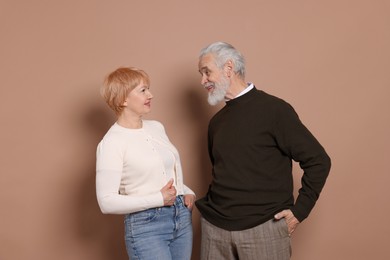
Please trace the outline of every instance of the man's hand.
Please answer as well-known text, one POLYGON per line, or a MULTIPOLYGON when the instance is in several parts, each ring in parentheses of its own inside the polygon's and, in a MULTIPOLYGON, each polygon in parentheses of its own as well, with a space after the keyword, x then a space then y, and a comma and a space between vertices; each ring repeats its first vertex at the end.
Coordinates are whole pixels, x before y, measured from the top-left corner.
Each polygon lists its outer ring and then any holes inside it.
POLYGON ((188 195, 184 195, 184 202, 186 207, 191 211, 192 211, 195 199, 195 195, 191 194, 186 194, 188 195))
POLYGON ((279 219, 285 218, 288 227, 288 231, 290 237, 295 230, 300 222, 296 219, 291 210, 283 210, 275 215, 274 218, 277 220, 281 220, 279 219))
POLYGON ((160 190, 162 194, 164 201, 164 206, 171 206, 174 204, 176 197, 176 190, 174 186, 173 185, 173 179, 170 179, 166 185, 160 190))

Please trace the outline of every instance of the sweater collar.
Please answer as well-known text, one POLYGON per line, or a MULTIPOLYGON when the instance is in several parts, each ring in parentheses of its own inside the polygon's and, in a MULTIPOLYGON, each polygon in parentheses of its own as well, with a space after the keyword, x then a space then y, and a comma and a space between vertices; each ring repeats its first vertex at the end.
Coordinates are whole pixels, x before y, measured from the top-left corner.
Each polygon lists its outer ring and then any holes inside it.
POLYGON ((250 91, 250 90, 254 88, 254 87, 253 83, 248 83, 246 88, 238 94, 235 98, 239 97, 245 94, 250 91))
POLYGON ((230 106, 238 103, 243 102, 250 99, 254 96, 257 91, 256 87, 252 84, 250 84, 247 88, 236 97, 235 98, 228 101, 226 101, 226 105, 230 106))

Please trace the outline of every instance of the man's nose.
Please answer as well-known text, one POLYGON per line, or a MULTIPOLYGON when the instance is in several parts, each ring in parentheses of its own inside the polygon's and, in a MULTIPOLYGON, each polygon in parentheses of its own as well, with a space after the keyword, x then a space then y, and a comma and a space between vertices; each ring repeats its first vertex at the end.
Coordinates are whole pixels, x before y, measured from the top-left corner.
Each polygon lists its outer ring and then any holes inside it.
POLYGON ((208 82, 207 76, 205 75, 203 75, 201 80, 201 84, 203 85, 208 82))

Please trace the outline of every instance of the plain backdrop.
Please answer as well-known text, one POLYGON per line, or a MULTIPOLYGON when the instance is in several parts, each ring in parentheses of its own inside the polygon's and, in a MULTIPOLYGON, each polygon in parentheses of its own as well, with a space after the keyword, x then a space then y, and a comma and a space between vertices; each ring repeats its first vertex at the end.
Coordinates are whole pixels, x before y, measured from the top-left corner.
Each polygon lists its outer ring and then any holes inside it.
MULTIPOLYGON (((332 159, 333 165, 328 181, 312 214, 298 228, 292 238, 293 260, 343 260, 390 259, 389 240, 390 229, 389 220, 390 208, 388 188, 389 181, 390 134, 390 2, 386 0, 330 0, 326 1, 308 0, 245 0, 239 1, 217 0, 176 0, 154 1, 114 0, 84 0, 54 1, 1 0, 0 5, 0 116, 1 124, 0 147, 0 260, 38 259, 77 260, 127 260, 123 239, 123 216, 100 214, 95 195, 95 153, 97 144, 116 119, 98 93, 105 75, 120 66, 136 66, 148 72, 151 78, 151 89, 155 97, 152 103, 152 113, 146 118, 162 121, 171 140, 180 151, 186 183, 201 197, 206 193, 211 174, 206 143, 207 125, 210 118, 224 104, 214 107, 207 105, 205 90, 201 86, 197 65, 199 50, 213 41, 226 41, 238 48, 247 59, 247 81, 255 83, 256 87, 287 101, 295 108, 301 119, 325 147, 332 159)), ((193 213, 194 239, 193 260, 199 259, 199 245, 200 239, 199 212, 195 209, 193 213)), ((296 191, 300 185, 301 170, 294 164, 296 191)))

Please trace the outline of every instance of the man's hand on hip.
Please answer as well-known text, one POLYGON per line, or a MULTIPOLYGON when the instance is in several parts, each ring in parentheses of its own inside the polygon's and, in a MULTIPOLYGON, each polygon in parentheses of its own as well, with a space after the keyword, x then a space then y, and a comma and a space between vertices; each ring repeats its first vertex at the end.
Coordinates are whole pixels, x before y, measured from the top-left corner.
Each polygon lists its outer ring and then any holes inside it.
POLYGON ((300 222, 296 219, 291 210, 287 209, 288 210, 284 210, 276 214, 274 217, 277 220, 279 220, 283 218, 285 219, 288 227, 289 236, 293 235, 292 234, 295 230, 300 222))

